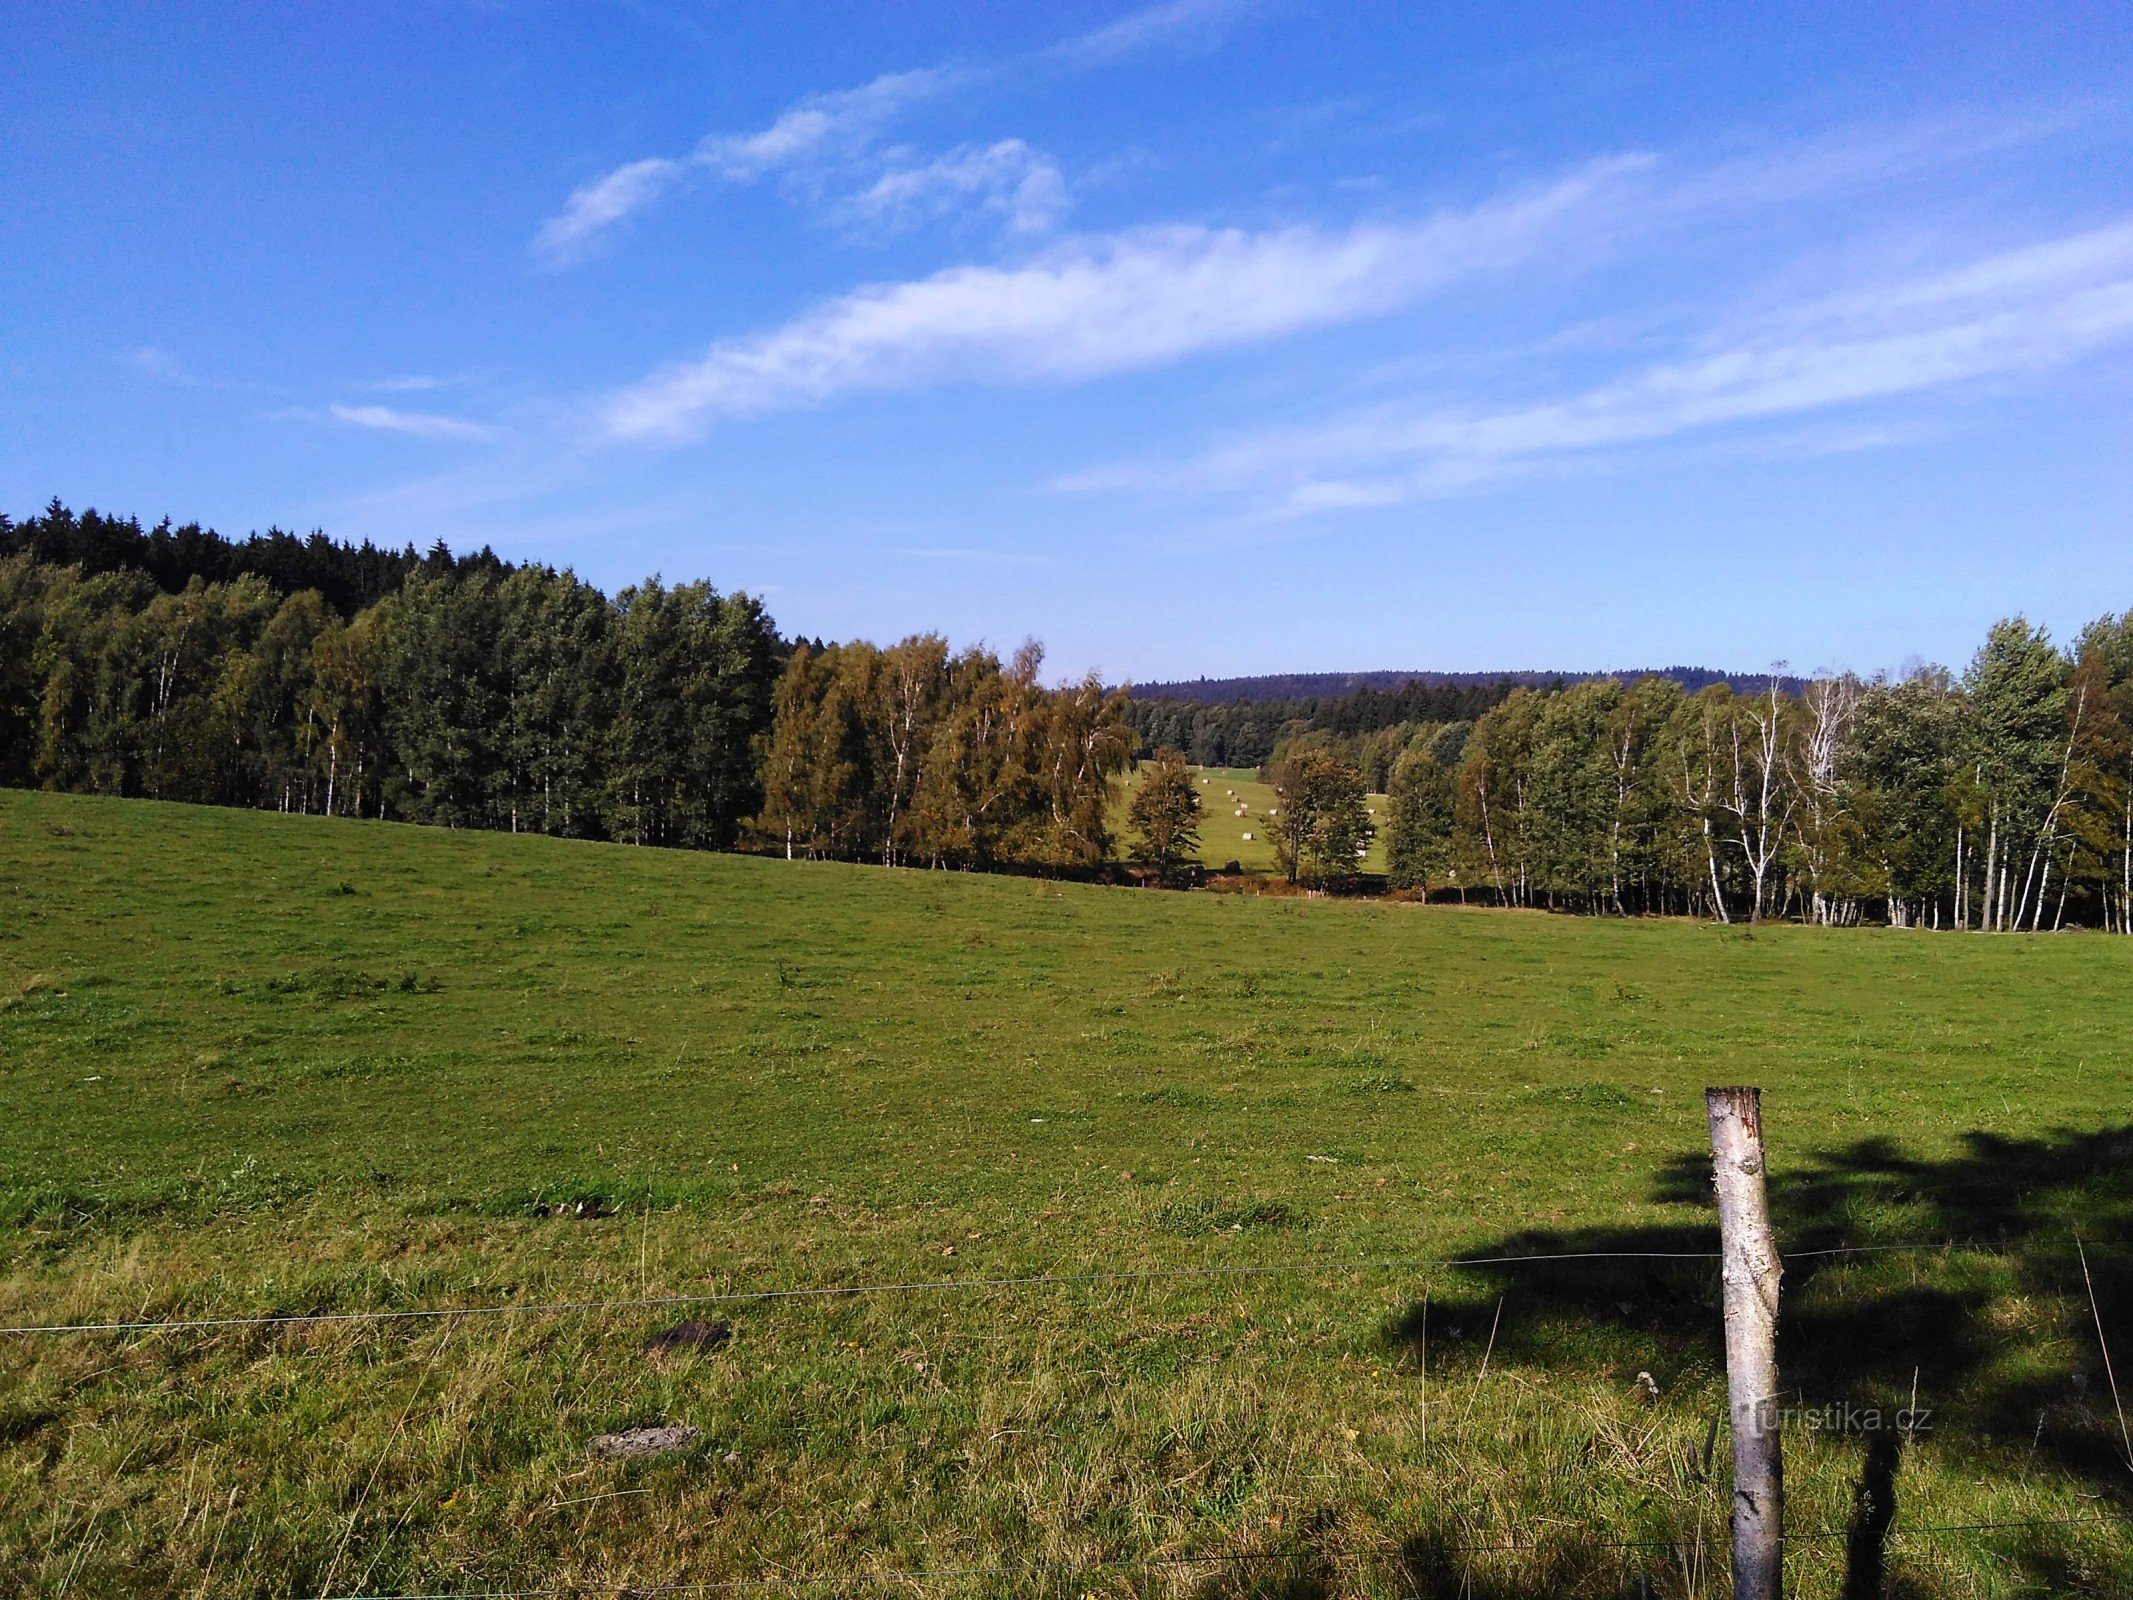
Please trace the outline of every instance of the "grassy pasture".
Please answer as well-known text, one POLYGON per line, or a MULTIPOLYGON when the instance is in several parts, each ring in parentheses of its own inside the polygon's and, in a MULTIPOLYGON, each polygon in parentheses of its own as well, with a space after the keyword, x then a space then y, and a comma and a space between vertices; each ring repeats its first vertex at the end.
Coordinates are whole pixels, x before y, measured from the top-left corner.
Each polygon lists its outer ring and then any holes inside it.
MULTIPOLYGON (((1764 1085, 1781 1237, 1790 1249, 1945 1238, 2002 1247, 1793 1264, 1783 1358, 1801 1408, 1921 1402, 1933 1415, 1915 1438, 1796 1429, 1787 1448, 1795 1593, 1836 1596, 1877 1560, 1902 1596, 2123 1595, 2133 1583, 2127 1472, 2070 1232, 2083 1230, 2106 1329, 2133 1338, 2133 1137, 2127 1134, 2128 941, 1628 923, 1377 903, 1180 894, 686 854, 80 798, 0 794, 0 1324, 546 1302, 786 1287, 1708 1245, 1700 1086, 1725 1079, 1764 1085), (1896 1513, 1886 1541, 1859 1517, 1861 1484, 1896 1513)), ((1723 1574, 1723 1395, 1709 1267, 1649 1260, 1485 1269, 1376 1268, 126 1336, 0 1337, 0 1590, 41 1595, 300 1595, 718 1584, 783 1574, 872 1573, 750 1594, 1715 1596, 1723 1574), (653 1421, 701 1430, 684 1451, 640 1462, 593 1459, 590 1436, 653 1421), (731 1321, 723 1350, 649 1355, 644 1339, 687 1314, 731 1321), (887 1574, 1006 1568, 916 1584, 887 1574)))
MULTIPOLYGON (((1255 768, 1190 768, 1200 789, 1203 806, 1200 856, 1211 870, 1235 859, 1246 872, 1269 873, 1276 870, 1276 859, 1268 837, 1267 812, 1276 803, 1272 787, 1260 782, 1255 768), (1243 818, 1236 815, 1240 805, 1246 810, 1243 818)), ((1367 798, 1380 832, 1359 865, 1366 874, 1385 873, 1384 829, 1387 823, 1387 796, 1373 793, 1367 798)), ((1132 842, 1126 819, 1133 784, 1139 780, 1139 768, 1122 788, 1111 819, 1121 854, 1130 854, 1132 842)))

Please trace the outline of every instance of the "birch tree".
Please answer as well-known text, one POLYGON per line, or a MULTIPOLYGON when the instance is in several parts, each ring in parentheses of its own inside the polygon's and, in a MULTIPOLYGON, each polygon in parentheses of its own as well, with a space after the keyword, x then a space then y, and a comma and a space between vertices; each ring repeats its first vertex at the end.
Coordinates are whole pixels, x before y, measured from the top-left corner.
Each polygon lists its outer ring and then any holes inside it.
POLYGON ((1836 902, 1832 891, 1846 853, 1846 830, 1850 815, 1842 772, 1861 691, 1860 682, 1850 674, 1819 677, 1808 684, 1800 701, 1800 735, 1789 750, 1791 787, 1797 798, 1794 821, 1806 883, 1810 921, 1826 925, 1836 920, 1836 902))

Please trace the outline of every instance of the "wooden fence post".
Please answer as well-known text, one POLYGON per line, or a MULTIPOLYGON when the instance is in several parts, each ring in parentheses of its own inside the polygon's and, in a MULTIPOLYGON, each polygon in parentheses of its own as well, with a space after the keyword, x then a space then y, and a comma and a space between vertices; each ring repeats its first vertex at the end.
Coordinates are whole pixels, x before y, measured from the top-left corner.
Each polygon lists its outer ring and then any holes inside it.
POLYGON ((1780 1600, 1782 1593, 1782 1466, 1775 1343, 1781 1266, 1768 1216, 1758 1088, 1732 1087, 1705 1090, 1722 1239, 1723 1306, 1734 1472, 1731 1524, 1735 1600, 1780 1600))

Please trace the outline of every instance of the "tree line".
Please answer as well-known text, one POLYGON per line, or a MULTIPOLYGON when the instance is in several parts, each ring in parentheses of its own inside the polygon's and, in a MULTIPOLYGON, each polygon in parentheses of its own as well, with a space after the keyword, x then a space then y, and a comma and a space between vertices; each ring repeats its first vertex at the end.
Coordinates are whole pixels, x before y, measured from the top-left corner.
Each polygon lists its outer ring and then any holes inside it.
MULTIPOLYGON (((1422 724, 1473 719, 1521 687, 1514 677, 1485 682, 1432 682, 1416 680, 1388 689, 1366 688, 1341 695, 1212 702, 1176 697, 1130 698, 1126 707, 1126 720, 1147 749, 1173 748, 1195 765, 1261 768, 1271 762, 1282 740, 1313 732, 1349 737, 1422 724)), ((1558 681, 1543 685, 1544 690, 1561 686, 1558 681)))
POLYGON ((753 597, 653 579, 609 597, 569 572, 434 549, 427 557, 282 537, 239 544, 199 530, 141 529, 56 506, 27 523, 0 522, 0 782, 65 790, 672 845, 729 847, 761 804, 756 751, 787 650, 753 597))
POLYGON ((1039 682, 1043 650, 1028 642, 1008 662, 981 646, 952 654, 941 636, 925 633, 884 648, 865 643, 797 646, 775 690, 774 716, 763 754, 760 836, 787 855, 936 867, 1094 869, 1112 855, 1108 810, 1114 783, 1131 768, 1137 740, 1124 721, 1125 697, 1092 677, 1048 691, 1039 682))
POLYGON ((893 645, 787 643, 754 597, 653 578, 610 597, 570 572, 434 547, 425 555, 274 533, 233 542, 207 530, 72 513, 59 504, 20 524, 0 516, 0 784, 688 847, 761 846, 813 857, 979 868, 1094 869, 1113 852, 1106 808, 1135 751, 1120 695, 1091 680, 1052 689, 1040 684, 1042 649, 1031 643, 1005 662, 982 647, 953 654, 936 634, 893 645))
POLYGON ((500 576, 510 567, 486 547, 472 555, 457 558, 439 541, 423 556, 409 546, 399 550, 340 542, 317 530, 302 538, 276 528, 234 541, 192 522, 175 526, 169 518, 146 530, 137 519, 106 516, 92 508, 76 515, 55 498, 41 515, 18 523, 0 513, 0 557, 24 554, 40 564, 79 568, 86 577, 132 569, 168 592, 182 591, 193 578, 224 584, 249 574, 284 594, 313 589, 336 611, 346 617, 396 591, 418 566, 434 574, 486 569, 500 576))
MULTIPOLYGON (((1672 912, 1750 921, 1787 915, 1829 925, 1880 919, 1901 926, 2037 930, 2079 923, 2133 934, 2133 612, 2093 622, 2066 651, 2019 617, 1996 625, 1961 676, 1930 667, 1896 679, 1829 675, 1789 695, 1776 682, 1751 695, 1719 683, 1692 694, 1667 679, 1598 680, 1547 694, 1521 687, 1471 722, 1418 728, 1391 770, 1387 830, 1388 875, 1394 889, 1430 890, 1511 905, 1621 914, 1672 912)), ((1291 742, 1286 760, 1312 749, 1308 733, 1291 742)))
POLYGON ((1126 715, 1147 749, 1174 748, 1198 765, 1269 768, 1283 744, 1307 734, 1323 734, 1350 741, 1351 755, 1372 791, 1383 791, 1391 763, 1417 728, 1472 720, 1522 687, 1544 695, 1609 676, 1667 678, 1691 693, 1725 681, 1744 691, 1777 687, 1796 694, 1803 681, 1778 675, 1738 677, 1703 668, 1675 666, 1651 672, 1616 675, 1515 672, 1499 674, 1296 674, 1136 685, 1126 715))
POLYGON ((1194 868, 1199 799, 1184 764, 1263 764, 1280 804, 1270 838, 1291 881, 1351 882, 1374 829, 1363 793, 1384 787, 1390 888, 1570 911, 2032 930, 2075 923, 2133 933, 2133 612, 2095 621, 2065 650, 2019 617, 1996 625, 1965 671, 1685 687, 1672 678, 1405 685, 1316 701, 1211 706, 1135 699, 1092 678, 1047 688, 1034 643, 1006 658, 924 633, 892 646, 784 641, 756 598, 654 578, 610 596, 569 572, 433 547, 426 555, 275 534, 246 540, 69 512, 57 504, 25 523, 0 517, 0 783, 293 811, 919 866, 1097 871, 1113 856, 1110 802, 1137 755, 1166 751, 1130 815, 1137 848, 1169 882, 1194 868))

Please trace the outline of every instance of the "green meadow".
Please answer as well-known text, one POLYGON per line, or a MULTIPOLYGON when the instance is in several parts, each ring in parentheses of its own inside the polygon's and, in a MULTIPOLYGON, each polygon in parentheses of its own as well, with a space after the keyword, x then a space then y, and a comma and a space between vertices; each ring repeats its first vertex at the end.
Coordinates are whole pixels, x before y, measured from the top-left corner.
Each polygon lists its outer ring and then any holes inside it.
MULTIPOLYGON (((1373 901, 1153 891, 668 851, 0 791, 0 1323, 9 1326, 511 1306, 495 1315, 0 1337, 0 1590, 38 1596, 716 1592, 846 1595, 1701 1597, 1726 1593, 1724 1400, 1701 1088, 1761 1084, 1786 1277, 1789 1581, 1800 1596, 2100 1596, 2133 1593, 2133 1481, 2097 1327, 2133 1369, 2133 1143, 2127 1099, 2133 941, 1575 919, 1373 901), (627 1461, 596 1456, 593 1437, 655 1423, 695 1430, 677 1450, 627 1461), (585 1303, 868 1285, 916 1286, 827 1297, 589 1306, 585 1303), (711 1347, 647 1348, 684 1317, 727 1324, 711 1347), (1612 1259, 1452 1268, 1433 1260, 1566 1253, 1612 1259)), ((1211 772, 1207 859, 1236 855, 1226 797, 1250 776, 1211 772)))
MULTIPOLYGON (((1269 812, 1277 803, 1272 787, 1260 781, 1256 768, 1193 767, 1203 804, 1200 856, 1212 870, 1234 860, 1245 873, 1274 873, 1278 865, 1268 832, 1269 812)), ((1386 871, 1384 830, 1388 822, 1388 796, 1372 793, 1366 799, 1380 832, 1358 865, 1366 874, 1381 875, 1386 871)), ((1110 821, 1122 854, 1130 854, 1132 841, 1127 822, 1127 806, 1141 770, 1137 768, 1120 790, 1110 821)))

